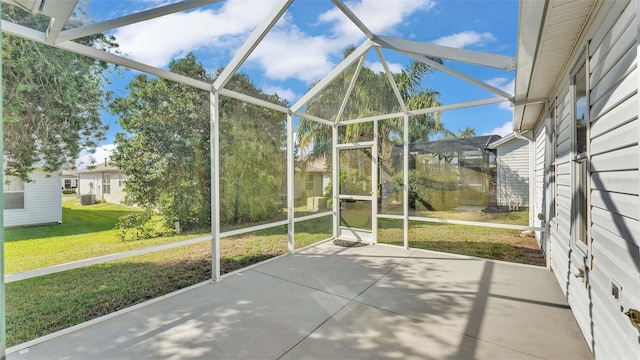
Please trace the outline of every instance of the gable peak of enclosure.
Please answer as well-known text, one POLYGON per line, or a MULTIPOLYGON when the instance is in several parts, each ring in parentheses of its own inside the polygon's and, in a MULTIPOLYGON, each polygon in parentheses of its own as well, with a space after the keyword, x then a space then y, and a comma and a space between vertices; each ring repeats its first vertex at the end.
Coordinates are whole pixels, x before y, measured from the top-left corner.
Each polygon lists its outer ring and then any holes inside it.
MULTIPOLYGON (((110 11, 97 11, 98 1, 58 0, 2 0, 4 6, 12 10, 3 12, 3 32, 15 35, 194 87, 326 124, 371 121, 378 118, 400 117, 404 114, 421 115, 437 111, 512 101, 512 94, 489 81, 489 75, 483 78, 469 76, 469 69, 491 69, 491 78, 496 78, 496 71, 511 73, 515 68, 515 43, 508 46, 507 54, 484 52, 436 44, 429 28, 422 34, 398 35, 403 22, 415 22, 435 11, 433 1, 391 2, 372 2, 316 1, 312 7, 307 2, 289 0, 245 1, 192 0, 140 6, 123 1, 110 1, 110 11), (460 103, 408 101, 406 84, 400 82, 398 64, 419 63, 423 68, 446 73, 453 81, 476 90, 459 92, 471 94, 460 103), (186 47, 204 49, 204 56, 220 60, 209 69, 214 78, 213 83, 169 71, 166 65, 185 51, 161 53, 143 50, 153 48, 170 48, 172 41, 184 42, 186 47), (275 98, 264 97, 228 83, 239 70, 243 73, 262 71, 264 92, 277 91, 268 81, 279 84, 294 81, 305 83, 308 92, 289 96, 287 106, 275 98), (374 82, 378 100, 363 111, 357 87, 369 86, 374 82), (120 46, 118 52, 88 40, 99 34, 111 35, 120 46), (158 33, 143 38, 146 42, 128 42, 131 32, 145 33, 153 30, 158 33), (390 20, 380 15, 385 9, 399 19, 390 20), (192 27, 205 25, 208 30, 201 35, 192 27), (32 13, 18 19, 9 15, 16 12, 32 13), (282 63, 280 70, 277 66, 265 67, 267 63, 282 63), (297 68, 300 63, 309 63, 314 65, 297 68), (295 75, 284 74, 285 69, 295 75), (326 47, 333 48, 327 55, 326 47), (238 20, 241 24, 224 19, 238 20)), ((472 20, 460 18, 460 22, 472 20)))

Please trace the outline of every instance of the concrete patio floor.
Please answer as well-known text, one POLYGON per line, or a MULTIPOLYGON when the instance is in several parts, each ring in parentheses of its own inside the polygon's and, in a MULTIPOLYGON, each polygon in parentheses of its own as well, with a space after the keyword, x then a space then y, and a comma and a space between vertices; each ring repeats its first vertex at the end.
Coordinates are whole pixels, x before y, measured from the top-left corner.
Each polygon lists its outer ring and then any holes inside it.
POLYGON ((8 355, 8 359, 103 359, 192 359, 196 358, 299 359, 397 358, 403 359, 590 359, 592 355, 551 272, 542 268, 447 255, 435 252, 407 250, 381 245, 344 249, 328 242, 225 278, 221 283, 203 285, 8 355))

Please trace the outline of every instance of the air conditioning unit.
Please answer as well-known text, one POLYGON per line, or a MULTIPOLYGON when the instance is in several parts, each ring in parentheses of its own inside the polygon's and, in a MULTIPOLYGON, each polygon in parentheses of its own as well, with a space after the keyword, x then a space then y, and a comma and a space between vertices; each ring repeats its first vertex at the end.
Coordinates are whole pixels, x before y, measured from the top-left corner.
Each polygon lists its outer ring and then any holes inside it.
POLYGON ((83 205, 90 205, 95 203, 95 194, 84 194, 80 196, 80 204, 83 205))

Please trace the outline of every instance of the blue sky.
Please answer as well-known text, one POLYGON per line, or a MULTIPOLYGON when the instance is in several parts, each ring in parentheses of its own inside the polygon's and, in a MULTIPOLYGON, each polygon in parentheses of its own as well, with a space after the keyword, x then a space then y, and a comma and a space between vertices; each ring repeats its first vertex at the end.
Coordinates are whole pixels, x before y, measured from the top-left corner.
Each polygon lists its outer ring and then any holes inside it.
MULTIPOLYGON (((277 93, 293 103, 306 92, 310 84, 321 78, 340 62, 345 48, 350 45, 359 46, 365 39, 364 35, 328 0, 296 0, 276 26, 251 55, 240 71, 248 74, 255 84, 267 92, 277 93)), ((487 1, 415 0, 355 0, 345 2, 356 15, 376 34, 516 57, 518 5, 516 0, 487 1)), ((111 31, 125 56, 165 69, 169 62, 191 52, 211 71, 226 65, 235 52, 278 1, 268 0, 229 0, 111 31)), ((476 135, 509 133, 512 113, 507 103, 443 112, 442 119, 446 127, 454 131, 470 126, 476 129, 476 135)), ((440 92, 439 101, 444 104, 452 104, 495 96, 448 74, 436 71, 424 81, 423 86, 440 92)), ((85 8, 92 21, 101 21, 174 2, 165 0, 91 0, 85 8)), ((505 71, 446 61, 445 65, 512 94, 515 71, 505 71)), ((110 127, 107 140, 103 142, 94 157, 99 161, 108 156, 116 133, 121 131, 116 119, 105 112, 104 120, 110 127)), ((112 75, 110 89, 120 95, 126 95, 125 86, 137 72, 124 71, 122 76, 112 75)), ((412 59, 385 49, 384 55, 392 70, 398 70, 409 63, 412 59)), ((366 65, 375 70, 383 68, 372 50, 368 55, 366 65)), ((85 154, 79 161, 86 163, 89 156, 85 154)))

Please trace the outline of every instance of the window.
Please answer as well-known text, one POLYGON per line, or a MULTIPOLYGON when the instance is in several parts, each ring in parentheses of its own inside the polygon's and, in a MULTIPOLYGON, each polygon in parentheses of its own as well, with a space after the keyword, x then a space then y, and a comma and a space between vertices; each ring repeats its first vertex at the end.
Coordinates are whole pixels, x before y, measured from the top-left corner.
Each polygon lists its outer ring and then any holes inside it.
POLYGON ((587 91, 586 64, 583 64, 574 76, 575 105, 576 123, 575 131, 576 141, 576 156, 585 156, 587 147, 586 136, 586 132, 588 121, 587 91))
POLYGON ((70 189, 71 187, 71 179, 64 179, 64 188, 66 189, 70 189))
POLYGON ((110 175, 104 175, 103 178, 103 194, 110 194, 110 175))
POLYGON ((314 188, 314 176, 312 175, 306 175, 306 190, 313 190, 314 188))
POLYGON ((574 197, 574 206, 573 210, 576 221, 574 230, 576 242, 588 243, 588 200, 589 192, 588 185, 587 142, 587 132, 589 121, 588 101, 587 92, 588 87, 587 80, 587 65, 584 58, 572 77, 572 81, 574 105, 573 109, 575 114, 574 133, 574 185, 577 196, 574 197))
POLYGON ((20 178, 12 176, 6 176, 3 186, 4 200, 4 210, 20 209, 24 209, 24 182, 20 178))

